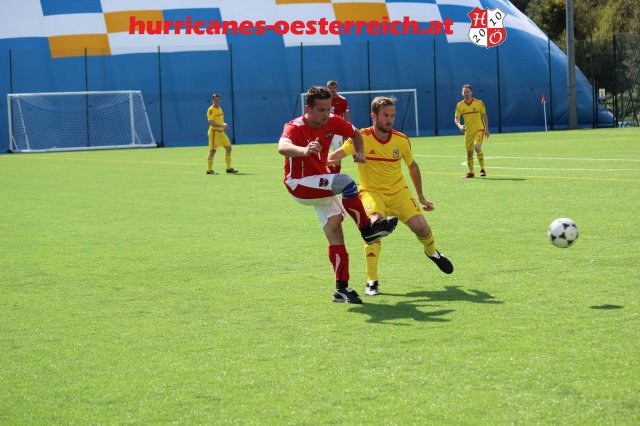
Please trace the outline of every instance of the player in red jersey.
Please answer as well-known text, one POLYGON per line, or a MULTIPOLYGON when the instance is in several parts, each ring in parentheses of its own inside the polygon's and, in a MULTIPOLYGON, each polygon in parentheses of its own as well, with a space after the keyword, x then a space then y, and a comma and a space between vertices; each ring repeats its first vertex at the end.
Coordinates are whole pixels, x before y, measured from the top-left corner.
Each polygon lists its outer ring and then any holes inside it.
MULTIPOLYGON (((347 121, 351 123, 349 108, 349 105, 347 99, 338 93, 338 83, 334 80, 327 81, 327 86, 331 93, 331 112, 335 115, 339 116, 347 121)), ((342 145, 344 141, 343 137, 339 135, 335 135, 332 141, 331 145, 334 151, 339 149, 342 145)), ((341 161, 339 160, 335 162, 336 163, 328 168, 332 173, 340 173, 341 169, 341 161)))
POLYGON ((391 217, 371 223, 358 196, 356 184, 349 175, 328 173, 327 166, 328 149, 335 134, 353 138, 355 150, 354 158, 356 162, 365 162, 362 136, 350 123, 330 113, 331 103, 331 94, 326 87, 314 86, 307 91, 306 110, 304 115, 285 124, 278 146, 279 153, 285 157, 285 186, 294 199, 304 205, 312 205, 317 213, 329 244, 328 254, 334 270, 336 281, 336 290, 333 296, 334 302, 355 303, 362 303, 357 293, 348 286, 349 274, 348 254, 346 250, 342 228, 342 222, 345 212, 350 215, 358 227, 365 242, 372 243, 392 232, 397 224, 397 218, 391 217), (342 195, 341 202, 338 195, 342 195))

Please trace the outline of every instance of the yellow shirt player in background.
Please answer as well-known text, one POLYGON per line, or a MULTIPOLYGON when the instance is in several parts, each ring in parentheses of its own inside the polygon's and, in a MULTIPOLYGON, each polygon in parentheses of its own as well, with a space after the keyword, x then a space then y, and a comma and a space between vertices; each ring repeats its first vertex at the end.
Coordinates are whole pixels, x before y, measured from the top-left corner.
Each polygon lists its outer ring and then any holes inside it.
POLYGON ((472 85, 466 84, 462 86, 462 96, 465 98, 456 105, 455 116, 455 121, 456 125, 465 136, 465 147, 467 154, 467 163, 469 171, 463 178, 474 178, 474 167, 473 155, 474 147, 480 166, 480 176, 486 176, 484 164, 484 155, 482 151, 482 144, 485 136, 489 138, 489 126, 485 106, 481 100, 473 98, 472 85), (461 124, 460 117, 464 118, 464 124, 461 124))
POLYGON ((213 169, 213 160, 217 148, 221 146, 225 148, 226 173, 233 174, 239 172, 231 167, 231 145, 228 137, 224 131, 228 129, 228 125, 224 121, 224 113, 220 106, 221 96, 216 93, 212 95, 212 105, 208 108, 207 117, 209 125, 208 136, 209 146, 208 165, 206 174, 214 175, 217 174, 213 169))
MULTIPOLYGON (((372 222, 388 216, 396 216, 410 228, 422 245, 426 255, 445 273, 449 274, 453 272, 453 264, 436 249, 432 232, 409 188, 402 173, 401 160, 407 165, 412 182, 423 210, 431 212, 434 208, 433 203, 425 198, 423 194, 422 181, 419 166, 414 160, 409 139, 403 134, 393 129, 395 117, 395 101, 388 97, 376 97, 371 104, 372 127, 360 130, 364 143, 365 163, 358 163, 359 186, 360 196, 366 212, 372 222)), ((378 272, 378 262, 381 250, 381 241, 364 245, 367 276, 366 295, 374 296, 379 294, 378 272)), ((349 138, 342 147, 329 155, 329 161, 335 161, 355 153, 353 142, 349 138)))

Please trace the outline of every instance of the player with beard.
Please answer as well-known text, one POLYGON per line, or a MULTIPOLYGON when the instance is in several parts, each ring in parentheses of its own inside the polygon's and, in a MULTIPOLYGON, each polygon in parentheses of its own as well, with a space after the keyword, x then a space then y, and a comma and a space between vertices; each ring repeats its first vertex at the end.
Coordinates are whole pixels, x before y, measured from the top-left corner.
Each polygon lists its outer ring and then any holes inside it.
POLYGON ((463 178, 474 178, 474 165, 473 152, 476 151, 476 155, 480 166, 480 176, 486 176, 484 157, 482 150, 482 146, 485 136, 488 140, 490 134, 489 130, 488 119, 484 103, 480 100, 473 97, 472 85, 466 84, 462 86, 462 95, 464 99, 459 102, 456 106, 454 119, 456 125, 465 136, 465 149, 467 153, 467 165, 470 171, 463 176, 463 178), (464 124, 460 123, 463 119, 464 124))
MULTIPOLYGON (((434 211, 434 204, 423 196, 422 182, 419 165, 414 161, 410 142, 407 136, 393 129, 395 117, 395 100, 388 97, 376 97, 371 104, 372 127, 360 130, 363 139, 366 162, 358 163, 359 184, 359 195, 367 214, 372 222, 388 216, 395 216, 410 228, 420 242, 427 257, 437 265, 442 272, 450 275, 453 271, 453 266, 449 259, 436 249, 433 234, 409 188, 402 173, 401 160, 406 164, 422 209, 426 211, 434 211)), ((364 244, 367 275, 366 295, 374 296, 379 294, 378 275, 378 263, 381 250, 381 241, 364 244)), ((328 158, 330 163, 355 153, 353 139, 348 139, 340 149, 330 154, 328 158)))
POLYGON ((381 218, 374 222, 369 219, 359 198, 356 184, 348 174, 330 174, 327 168, 327 157, 332 138, 335 134, 353 138, 351 145, 355 161, 361 163, 366 161, 360 134, 350 123, 331 113, 331 93, 326 87, 314 86, 308 90, 304 115, 285 124, 278 146, 279 153, 285 157, 285 173, 284 184, 294 200, 304 205, 313 206, 319 219, 329 245, 328 249, 329 259, 334 269, 336 284, 333 301, 348 303, 363 303, 356 291, 349 287, 349 257, 346 249, 342 227, 343 217, 348 214, 358 227, 365 242, 372 243, 389 234, 395 229, 398 219, 394 217, 381 218))

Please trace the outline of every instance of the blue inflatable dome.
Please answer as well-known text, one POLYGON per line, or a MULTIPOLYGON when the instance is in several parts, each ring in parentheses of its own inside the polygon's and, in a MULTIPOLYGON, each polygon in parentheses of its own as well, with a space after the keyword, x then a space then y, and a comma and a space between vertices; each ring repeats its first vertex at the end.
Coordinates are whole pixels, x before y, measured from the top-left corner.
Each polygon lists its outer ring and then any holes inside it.
MULTIPOLYGON (((472 84, 475 96, 485 102, 492 132, 544 130, 544 113, 541 97, 545 95, 547 122, 555 128, 567 128, 567 57, 537 26, 507 0, 388 0, 317 2, 298 0, 182 0, 178 1, 120 0, 20 0, 0 4, 0 93, 14 93, 126 90, 142 91, 153 135, 166 146, 206 145, 206 113, 212 92, 222 93, 226 121, 231 124, 230 133, 236 143, 275 142, 279 137, 283 123, 301 113, 300 94, 310 86, 337 79, 341 91, 416 89, 416 100, 403 94, 406 114, 415 114, 412 102, 417 101, 418 128, 405 119, 407 134, 424 136, 454 133, 454 107, 461 98, 461 84, 472 84), (505 38, 498 46, 484 47, 473 44, 470 35, 476 34, 469 12, 484 9, 501 11, 505 38), (357 34, 353 26, 347 35, 344 22, 378 22, 357 34), (389 34, 390 25, 397 20, 396 30, 408 22, 416 34, 389 34), (329 23, 322 32, 319 24, 321 20, 338 22, 332 32, 329 23), (227 34, 214 34, 216 25, 229 28, 227 34), (149 34, 165 27, 168 34, 149 34)), ((577 69, 578 126, 591 128, 596 118, 602 123, 612 123, 611 115, 594 104, 593 89, 584 75, 577 69)), ((354 95, 352 103, 354 125, 361 127, 368 126, 368 96, 354 95)), ((9 145, 7 104, 0 103, 0 148, 4 152, 9 145)))

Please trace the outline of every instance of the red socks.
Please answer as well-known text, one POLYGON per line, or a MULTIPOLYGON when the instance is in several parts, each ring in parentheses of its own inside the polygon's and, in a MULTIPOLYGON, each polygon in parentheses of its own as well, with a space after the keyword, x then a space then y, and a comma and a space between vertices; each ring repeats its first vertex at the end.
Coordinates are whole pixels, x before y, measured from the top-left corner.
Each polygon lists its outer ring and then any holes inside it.
POLYGON ((349 278, 349 259, 348 254, 344 245, 330 245, 328 248, 328 253, 330 261, 333 267, 335 273, 336 281, 341 281, 348 282, 349 278))
POLYGON ((369 224, 369 220, 367 216, 360 198, 356 196, 352 198, 343 198, 342 201, 343 206, 347 212, 352 218, 355 222, 359 229, 363 229, 369 224))

